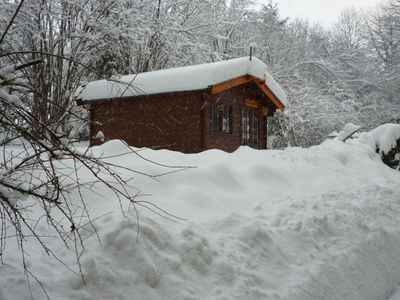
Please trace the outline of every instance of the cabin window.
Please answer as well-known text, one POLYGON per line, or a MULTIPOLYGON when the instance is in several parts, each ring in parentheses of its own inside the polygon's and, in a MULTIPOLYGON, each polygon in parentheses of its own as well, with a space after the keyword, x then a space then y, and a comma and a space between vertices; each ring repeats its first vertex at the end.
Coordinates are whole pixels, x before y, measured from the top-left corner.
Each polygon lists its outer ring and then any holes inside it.
POLYGON ((214 104, 213 107, 212 111, 213 119, 213 126, 214 132, 225 133, 232 133, 232 107, 231 105, 219 104, 214 104))
POLYGON ((259 148, 260 140, 259 136, 260 132, 259 129, 260 119, 257 111, 256 111, 252 109, 243 109, 242 112, 241 141, 242 145, 248 145, 254 148, 259 148))
POLYGON ((259 117, 256 112, 253 112, 252 117, 252 141, 251 145, 255 148, 259 149, 259 117))

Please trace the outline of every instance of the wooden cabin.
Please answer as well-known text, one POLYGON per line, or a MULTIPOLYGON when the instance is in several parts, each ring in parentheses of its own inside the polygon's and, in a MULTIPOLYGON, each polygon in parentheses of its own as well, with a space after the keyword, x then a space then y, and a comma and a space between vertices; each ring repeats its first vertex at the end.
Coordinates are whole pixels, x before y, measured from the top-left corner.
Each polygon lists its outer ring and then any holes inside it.
POLYGON ((174 150, 186 153, 195 153, 210 149, 220 149, 231 153, 243 144, 258 149, 267 149, 267 117, 272 116, 277 109, 284 110, 286 103, 286 96, 283 90, 268 73, 266 65, 256 58, 244 57, 227 61, 169 69, 124 76, 114 80, 101 80, 88 83, 77 95, 78 103, 82 104, 90 110, 90 123, 91 145, 96 145, 112 139, 122 139, 132 146, 174 150))

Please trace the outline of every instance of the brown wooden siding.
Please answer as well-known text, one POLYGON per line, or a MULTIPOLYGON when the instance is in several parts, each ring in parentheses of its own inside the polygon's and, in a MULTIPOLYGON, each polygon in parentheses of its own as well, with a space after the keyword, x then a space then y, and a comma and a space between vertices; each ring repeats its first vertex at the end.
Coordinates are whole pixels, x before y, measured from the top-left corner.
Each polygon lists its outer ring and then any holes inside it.
MULTIPOLYGON (((245 107, 245 99, 253 99, 261 105, 256 110, 260 119, 259 126, 260 149, 266 148, 267 138, 266 117, 262 117, 262 107, 268 107, 269 116, 275 112, 275 107, 254 83, 248 83, 213 95, 210 90, 147 96, 98 102, 91 103, 91 134, 92 138, 100 130, 105 134, 105 141, 113 139, 123 139, 130 145, 137 147, 147 147, 157 149, 167 149, 189 153, 194 153, 209 149, 219 149, 230 152, 235 151, 241 144, 241 114, 245 107), (232 133, 217 133, 213 131, 212 122, 211 105, 216 102, 223 104, 232 105, 232 133)), ((91 144, 98 144, 101 142, 92 140, 91 144)))
MULTIPOLYGON (((104 133, 106 141, 113 139, 121 139, 125 141, 130 145, 137 147, 148 147, 156 149, 167 149, 189 153, 198 152, 202 151, 201 138, 201 112, 202 98, 200 93, 187 93, 183 94, 174 94, 140 97, 129 99, 107 101, 91 104, 91 136, 93 137, 100 130, 104 133)), ((98 144, 101 142, 92 140, 92 144, 98 144)))

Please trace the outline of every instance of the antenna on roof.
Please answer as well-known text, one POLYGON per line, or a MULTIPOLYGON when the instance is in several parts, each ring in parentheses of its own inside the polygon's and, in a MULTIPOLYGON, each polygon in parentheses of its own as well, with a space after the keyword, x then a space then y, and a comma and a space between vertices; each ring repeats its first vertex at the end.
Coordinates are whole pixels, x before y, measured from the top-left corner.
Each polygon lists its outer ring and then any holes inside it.
POLYGON ((253 42, 251 43, 250 44, 250 61, 252 61, 253 51, 255 51, 256 45, 256 44, 257 43, 253 42))

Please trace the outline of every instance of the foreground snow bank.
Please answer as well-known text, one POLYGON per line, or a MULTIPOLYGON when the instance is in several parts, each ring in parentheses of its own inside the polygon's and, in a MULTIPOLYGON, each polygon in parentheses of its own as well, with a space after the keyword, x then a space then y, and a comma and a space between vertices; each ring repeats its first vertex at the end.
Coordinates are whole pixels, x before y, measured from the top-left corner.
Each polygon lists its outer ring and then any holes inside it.
MULTIPOLYGON (((154 178, 135 175, 134 186, 129 188, 131 192, 152 193, 139 199, 149 201, 170 213, 185 219, 171 222, 139 206, 139 235, 134 209, 130 214, 126 206, 123 217, 119 204, 103 186, 95 186, 81 191, 85 197, 100 238, 101 244, 88 228, 85 250, 82 257, 82 269, 87 284, 54 260, 43 254, 33 243, 28 250, 31 270, 43 283, 51 298, 57 299, 325 299, 377 300, 388 298, 400 281, 400 174, 383 165, 373 148, 357 140, 346 144, 333 140, 309 149, 291 148, 284 151, 258 151, 243 147, 231 154, 215 150, 193 155, 188 155, 167 151, 140 150, 139 155, 162 164, 196 166, 188 170, 154 178)), ((14 288, 25 283, 25 277, 20 270, 18 252, 9 247, 5 255, 8 265, 0 268, 0 299, 29 299, 29 290, 14 288)), ((109 160, 148 174, 158 174, 173 171, 169 168, 153 164, 133 154, 122 155, 126 150, 120 141, 112 141, 92 149, 94 155, 110 156, 109 160)), ((55 241, 49 240, 57 249, 62 259, 69 265, 73 265, 76 258, 55 241)), ((43 293, 38 285, 31 281, 34 298, 43 299, 43 293)), ((80 176, 90 181, 87 170, 80 169, 80 176)), ((45 232, 46 226, 42 224, 41 230, 45 232)))

